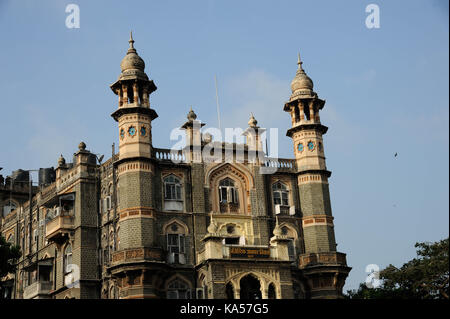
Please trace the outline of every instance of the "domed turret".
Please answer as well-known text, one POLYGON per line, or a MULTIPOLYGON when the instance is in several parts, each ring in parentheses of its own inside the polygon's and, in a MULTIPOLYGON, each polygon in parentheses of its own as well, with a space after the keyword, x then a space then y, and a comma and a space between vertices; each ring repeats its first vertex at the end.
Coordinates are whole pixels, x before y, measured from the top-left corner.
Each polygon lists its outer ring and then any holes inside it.
POLYGON ((134 40, 131 32, 130 31, 129 47, 126 55, 122 60, 120 65, 121 69, 121 73, 118 80, 135 80, 139 79, 141 80, 148 81, 148 75, 144 72, 145 68, 145 63, 143 59, 138 55, 136 50, 134 47, 134 40))
POLYGON ((302 67, 302 63, 303 63, 300 58, 300 54, 298 54, 298 69, 294 78, 291 83, 291 86, 292 94, 300 93, 302 92, 298 92, 302 90, 308 90, 310 93, 313 89, 313 81, 306 74, 302 67))
POLYGON ((66 162, 65 159, 62 154, 61 154, 58 160, 58 167, 62 167, 65 166, 66 162))
POLYGON ((126 71, 127 70, 139 70, 143 72, 145 68, 145 63, 142 58, 138 55, 136 50, 134 47, 134 42, 135 42, 132 37, 132 33, 130 31, 130 38, 128 42, 129 42, 130 46, 125 57, 122 59, 121 64, 121 68, 122 72, 126 71))

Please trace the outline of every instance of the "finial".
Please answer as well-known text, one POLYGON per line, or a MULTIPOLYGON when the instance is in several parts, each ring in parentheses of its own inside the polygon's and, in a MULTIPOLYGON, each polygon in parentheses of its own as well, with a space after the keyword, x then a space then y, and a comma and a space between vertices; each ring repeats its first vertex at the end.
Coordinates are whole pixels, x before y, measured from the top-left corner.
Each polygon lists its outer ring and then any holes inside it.
POLYGON ((130 49, 134 49, 134 46, 133 45, 135 41, 133 39, 132 35, 132 31, 130 31, 130 38, 128 42, 130 43, 130 49))
POLYGON ((58 160, 58 167, 61 167, 65 165, 65 160, 62 154, 61 154, 58 160))
POLYGON ((299 70, 303 71, 302 64, 303 62, 301 60, 300 54, 298 51, 298 63, 297 61, 298 66, 298 70, 299 70))
POLYGON ((78 146, 80 152, 81 151, 85 151, 86 147, 86 145, 83 141, 81 142, 80 142, 78 146))
POLYGON ((257 120, 254 117, 253 113, 251 111, 251 116, 248 122, 249 127, 253 127, 255 128, 257 124, 257 120))
POLYGON ((210 234, 213 234, 217 232, 217 224, 213 218, 213 215, 211 211, 210 216, 210 223, 207 229, 210 234))
POLYGON ((276 236, 281 236, 282 234, 282 232, 278 222, 278 216, 276 216, 276 223, 275 227, 273 231, 273 234, 276 236))
POLYGON ((187 117, 189 121, 192 121, 197 119, 197 115, 195 113, 192 108, 192 107, 191 105, 190 110, 187 116, 187 117))

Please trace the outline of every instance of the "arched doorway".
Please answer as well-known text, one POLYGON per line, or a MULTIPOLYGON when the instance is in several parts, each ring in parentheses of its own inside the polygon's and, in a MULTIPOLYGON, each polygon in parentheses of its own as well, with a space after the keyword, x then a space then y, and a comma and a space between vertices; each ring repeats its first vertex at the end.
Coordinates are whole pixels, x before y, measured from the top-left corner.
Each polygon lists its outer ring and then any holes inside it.
POLYGON ((240 299, 262 299, 260 283, 258 279, 257 279, 253 276, 249 275, 245 275, 240 281, 240 299))
POLYGON ((273 283, 272 282, 269 286, 268 291, 268 299, 276 299, 276 292, 275 287, 273 283))

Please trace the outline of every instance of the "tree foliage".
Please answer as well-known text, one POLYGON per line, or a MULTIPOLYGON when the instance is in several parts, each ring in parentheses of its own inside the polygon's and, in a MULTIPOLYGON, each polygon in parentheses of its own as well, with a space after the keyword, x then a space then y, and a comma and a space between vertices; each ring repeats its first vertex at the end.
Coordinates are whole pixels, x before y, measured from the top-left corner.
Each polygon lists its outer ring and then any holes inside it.
POLYGON ((4 237, 0 235, 0 279, 7 275, 9 273, 13 273, 16 268, 16 263, 17 259, 21 257, 20 247, 14 245, 6 241, 4 237))
POLYGON ((354 299, 386 299, 399 298, 404 299, 408 298, 421 299, 449 299, 449 238, 433 243, 416 243, 417 257, 409 261, 399 268, 391 265, 380 271, 380 279, 382 279, 382 285, 377 288, 368 288, 363 282, 360 286, 358 290, 352 290, 347 292, 347 297, 354 299))

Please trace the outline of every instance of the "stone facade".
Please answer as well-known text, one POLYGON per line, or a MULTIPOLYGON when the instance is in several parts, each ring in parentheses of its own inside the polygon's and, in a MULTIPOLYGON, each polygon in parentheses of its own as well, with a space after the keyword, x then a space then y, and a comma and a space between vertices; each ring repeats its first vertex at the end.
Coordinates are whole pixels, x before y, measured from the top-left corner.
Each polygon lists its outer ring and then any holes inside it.
POLYGON ((152 123, 159 115, 151 108, 150 95, 157 87, 144 71, 145 64, 134 49, 134 40, 130 38, 130 47, 121 64, 122 72, 110 89, 119 97, 118 108, 111 114, 118 126, 119 151, 104 162, 81 143, 70 164, 61 155, 56 170, 56 179, 47 185, 30 189, 13 181, 0 185, 0 207, 9 207, 7 214, 2 215, 0 232, 8 240, 22 247, 23 254, 18 263, 17 272, 2 279, 11 287, 6 294, 12 298, 228 298, 232 299, 277 298, 340 298, 349 269, 346 264, 345 254, 337 252, 328 186, 331 173, 326 169, 323 141, 327 128, 320 123, 319 111, 326 104, 312 90, 314 85, 302 68, 299 58, 299 69, 292 83, 292 96, 283 108, 292 116, 292 127, 286 134, 293 138, 295 159, 269 159, 262 151, 261 135, 264 131, 252 115, 246 132, 247 143, 243 145, 213 142, 201 133, 202 124, 191 109, 182 128, 186 133, 187 146, 177 152, 152 146, 152 123), (214 148, 214 161, 211 152, 204 152, 212 144, 214 148))

